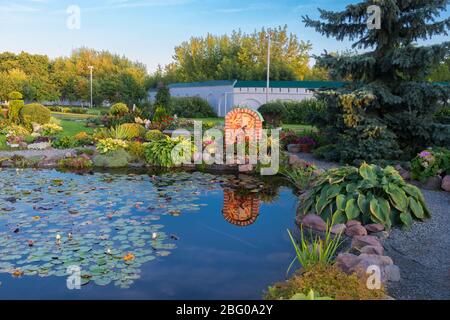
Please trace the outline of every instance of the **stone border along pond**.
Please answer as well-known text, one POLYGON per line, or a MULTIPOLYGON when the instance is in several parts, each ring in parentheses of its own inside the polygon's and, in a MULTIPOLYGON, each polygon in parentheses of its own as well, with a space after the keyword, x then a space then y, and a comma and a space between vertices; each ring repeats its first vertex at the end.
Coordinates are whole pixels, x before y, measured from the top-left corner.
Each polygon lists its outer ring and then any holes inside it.
MULTIPOLYGON (((428 190, 422 185, 415 183, 421 189, 432 217, 424 222, 415 222, 410 230, 394 228, 389 232, 384 230, 384 226, 377 224, 371 224, 363 226, 359 221, 350 221, 345 224, 335 225, 331 231, 335 234, 342 232, 346 237, 347 252, 340 253, 337 258, 337 265, 346 273, 358 273, 372 265, 380 266, 382 280, 391 296, 396 299, 421 299, 425 300, 438 299, 450 299, 450 259, 448 254, 450 246, 450 193, 442 190, 428 190)), ((321 233, 326 230, 326 223, 321 217, 311 214, 303 217, 297 216, 297 224, 321 233)), ((327 169, 340 166, 338 164, 316 160, 309 154, 290 154, 290 164, 304 160, 314 163, 318 168, 327 169)), ((406 176, 404 180, 410 180, 406 176)))

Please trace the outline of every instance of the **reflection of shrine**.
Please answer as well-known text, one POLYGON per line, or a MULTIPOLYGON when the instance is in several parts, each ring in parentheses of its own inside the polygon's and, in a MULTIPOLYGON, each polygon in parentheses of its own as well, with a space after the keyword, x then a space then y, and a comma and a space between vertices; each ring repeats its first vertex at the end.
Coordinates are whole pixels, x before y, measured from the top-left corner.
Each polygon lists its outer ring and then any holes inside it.
POLYGON ((260 202, 257 194, 239 194, 237 190, 229 189, 224 189, 224 203, 223 214, 225 219, 232 224, 245 227, 250 225, 254 223, 259 216, 260 202))

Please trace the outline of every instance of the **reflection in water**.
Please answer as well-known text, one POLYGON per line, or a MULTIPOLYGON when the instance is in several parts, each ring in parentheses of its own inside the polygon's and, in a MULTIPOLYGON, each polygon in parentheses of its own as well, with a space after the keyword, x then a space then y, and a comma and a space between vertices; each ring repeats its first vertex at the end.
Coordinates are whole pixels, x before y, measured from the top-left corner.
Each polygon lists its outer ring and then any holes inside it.
POLYGON ((237 190, 229 189, 224 189, 224 203, 223 214, 225 219, 232 224, 245 227, 250 225, 255 222, 259 215, 260 204, 260 200, 257 195, 253 193, 247 194, 240 194, 237 190))

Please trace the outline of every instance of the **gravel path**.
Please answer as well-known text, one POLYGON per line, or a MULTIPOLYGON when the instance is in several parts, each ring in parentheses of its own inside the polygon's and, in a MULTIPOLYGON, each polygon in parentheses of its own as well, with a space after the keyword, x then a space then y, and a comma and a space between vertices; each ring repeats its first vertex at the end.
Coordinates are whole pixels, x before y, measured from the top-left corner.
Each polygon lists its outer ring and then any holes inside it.
POLYGON ((395 264, 400 267, 402 278, 400 282, 391 284, 389 291, 392 296, 397 299, 450 299, 450 194, 445 192, 439 192, 422 190, 429 208, 432 214, 432 218, 424 223, 415 223, 410 230, 396 230, 392 231, 391 236, 385 242, 386 254, 393 258, 395 264))

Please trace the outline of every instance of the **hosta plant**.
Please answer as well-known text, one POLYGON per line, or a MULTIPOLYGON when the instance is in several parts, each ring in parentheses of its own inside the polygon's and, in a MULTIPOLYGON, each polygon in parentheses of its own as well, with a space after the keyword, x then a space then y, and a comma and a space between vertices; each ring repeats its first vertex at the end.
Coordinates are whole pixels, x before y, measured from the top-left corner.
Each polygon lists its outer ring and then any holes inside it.
POLYGON ((191 140, 188 140, 182 137, 176 138, 169 138, 161 140, 156 140, 149 143, 145 144, 145 155, 146 161, 150 164, 155 166, 166 167, 171 167, 179 165, 190 162, 195 151, 195 147, 191 140))
POLYGON ((105 138, 107 139, 103 139, 99 140, 96 146, 97 150, 101 153, 104 154, 108 153, 112 151, 116 151, 120 149, 125 149, 128 147, 128 143, 125 141, 119 139, 105 138))
POLYGON ((406 183, 396 170, 389 166, 385 168, 364 163, 358 168, 352 167, 342 167, 328 170, 317 179, 310 193, 305 194, 301 199, 299 209, 302 214, 314 213, 321 216, 326 220, 334 215, 336 223, 344 223, 350 220, 358 220, 365 224, 374 223, 381 223, 387 230, 396 225, 411 226, 413 219, 422 220, 428 218, 430 214, 426 206, 424 198, 420 190, 416 187, 406 183))

